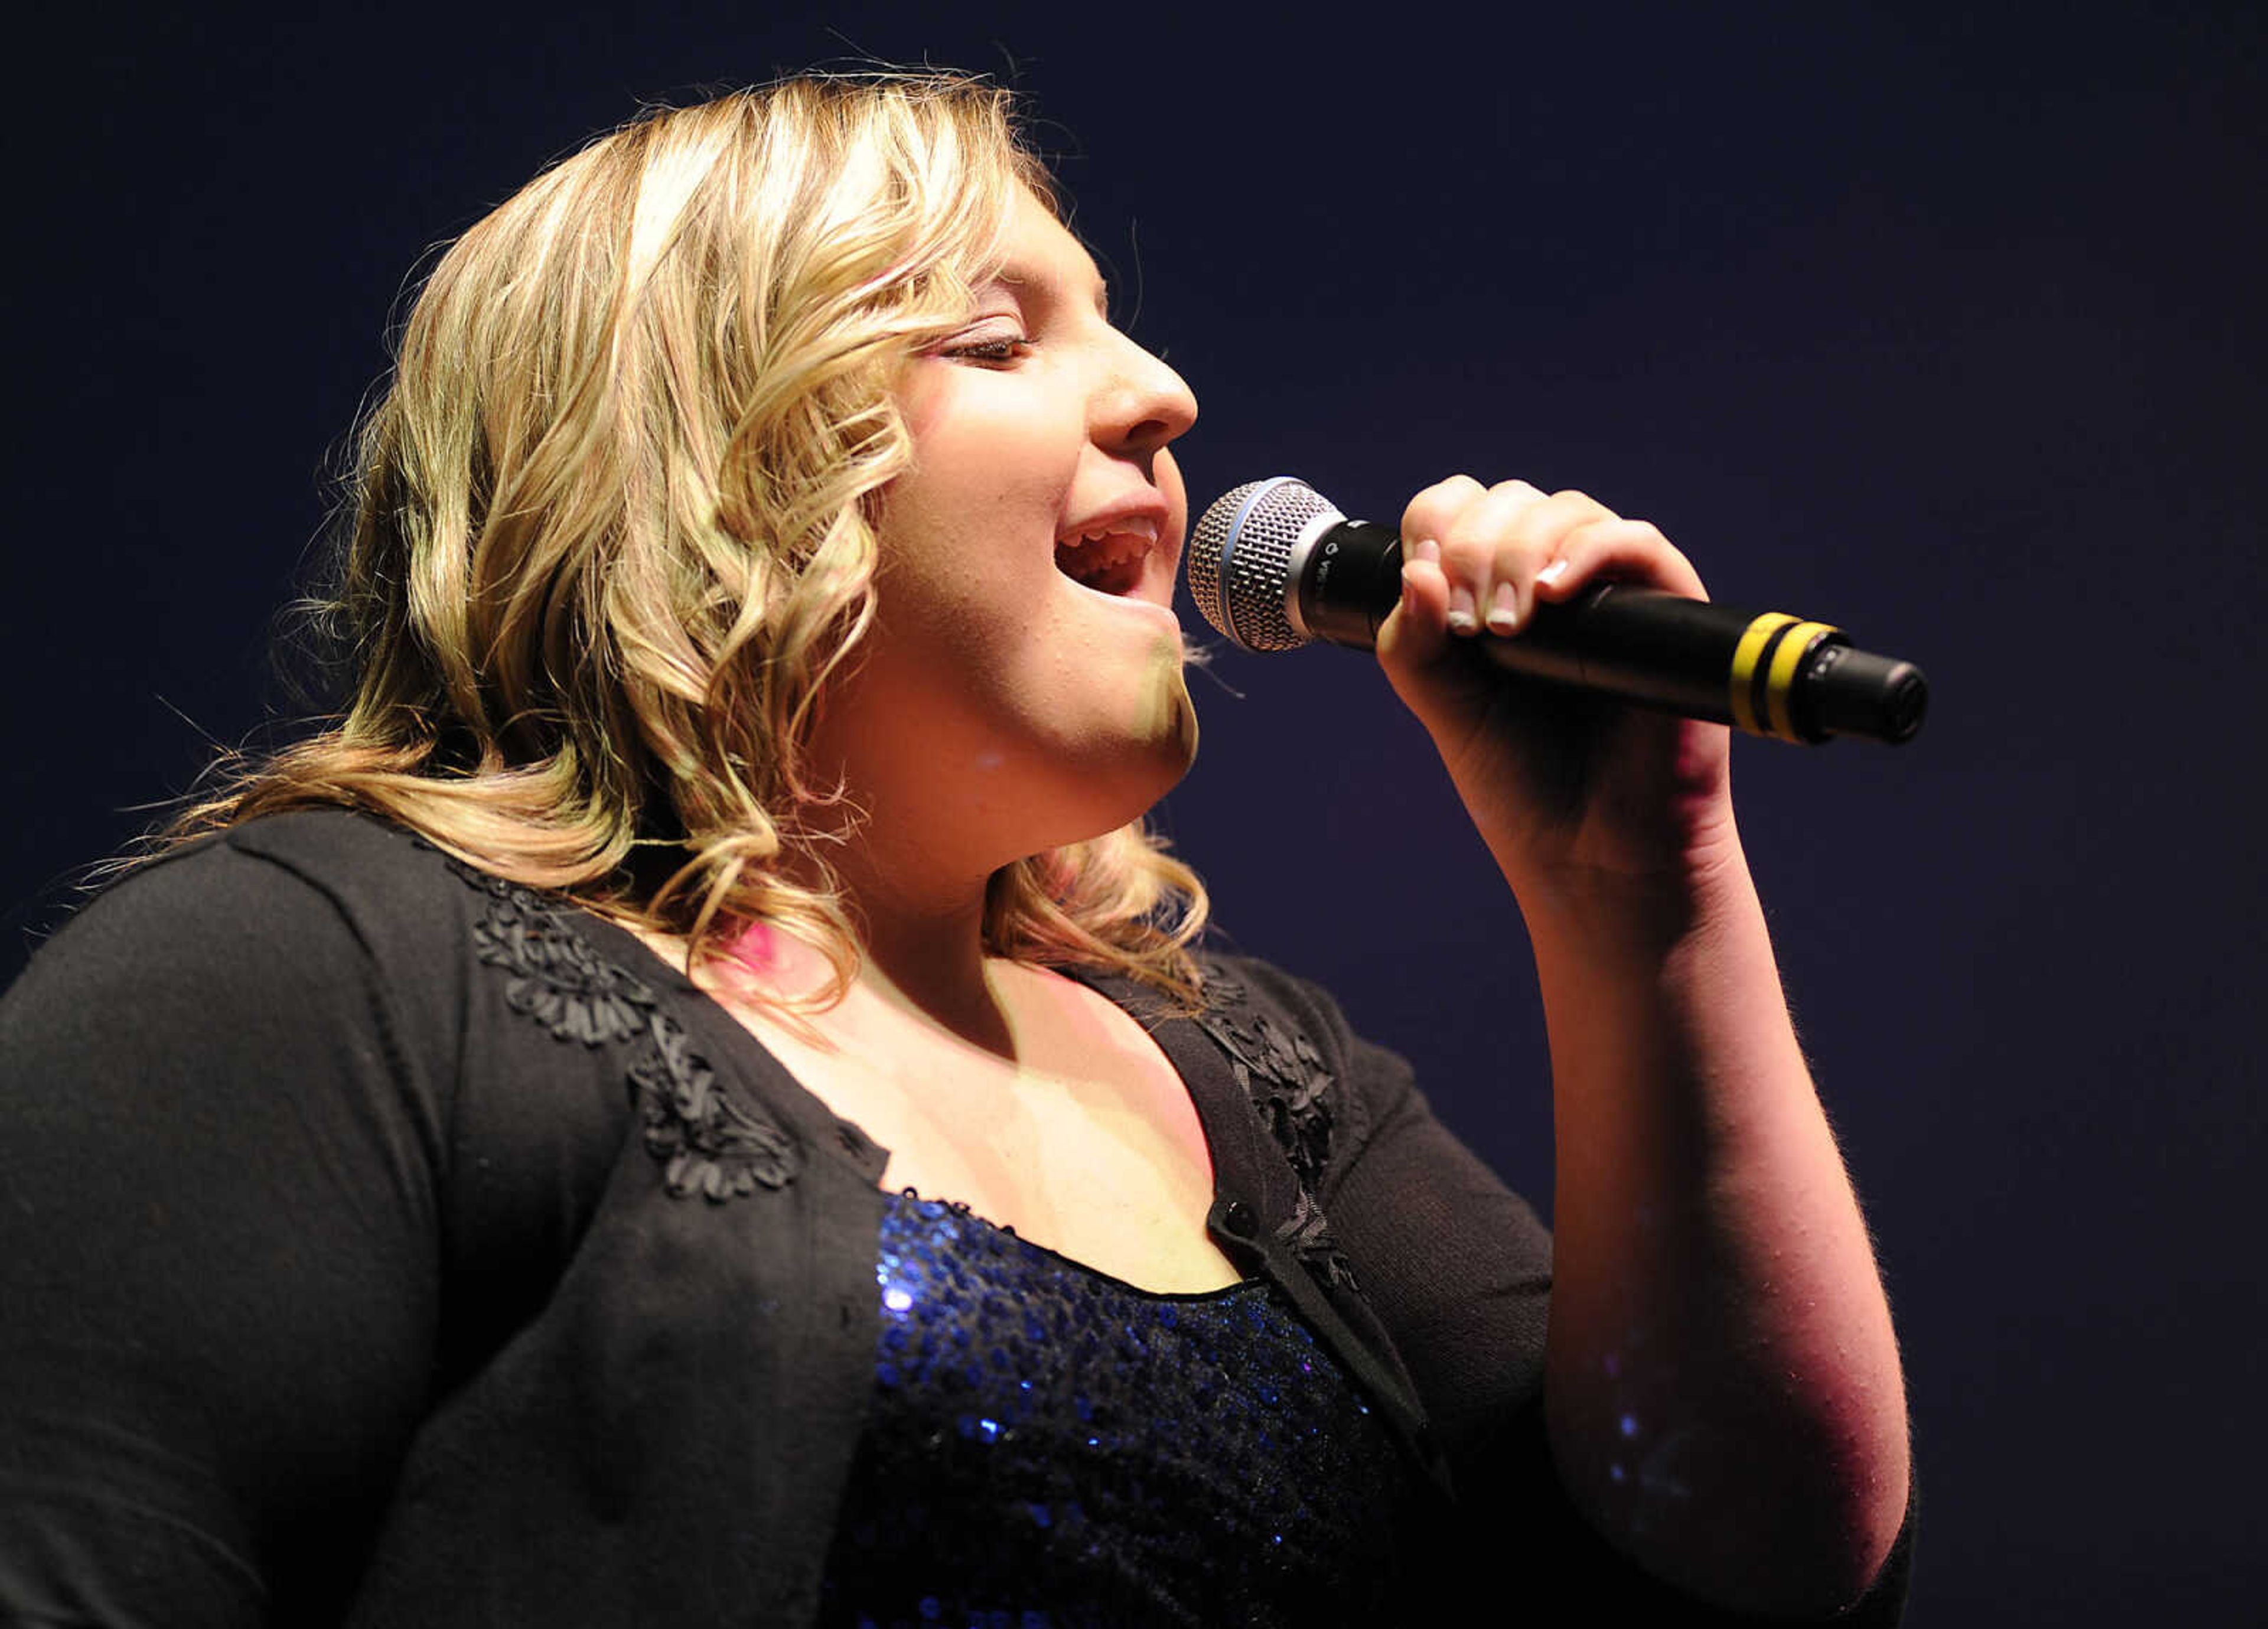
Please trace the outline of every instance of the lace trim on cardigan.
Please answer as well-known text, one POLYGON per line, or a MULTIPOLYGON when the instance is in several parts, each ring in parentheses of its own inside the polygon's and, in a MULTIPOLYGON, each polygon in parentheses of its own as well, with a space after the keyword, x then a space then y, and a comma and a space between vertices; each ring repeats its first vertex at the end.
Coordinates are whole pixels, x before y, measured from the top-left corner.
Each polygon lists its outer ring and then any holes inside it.
POLYGON ((1249 987, 1234 975, 1215 966, 1206 969, 1207 1007, 1195 1021, 1230 1059, 1233 1077, 1250 1098, 1264 1125, 1291 1163, 1304 1191, 1318 1187, 1329 1161, 1334 1122, 1331 1092, 1336 1080, 1305 1033, 1279 1023, 1256 1002, 1249 987))
POLYGON ((1314 1194, 1328 1165, 1335 1122, 1332 1094, 1336 1080, 1305 1032, 1280 1022, 1259 1004, 1245 982, 1216 964, 1206 967, 1206 1007, 1194 1021, 1228 1058, 1233 1076, 1293 1170, 1300 1188, 1293 1213, 1276 1231, 1278 1241, 1292 1249, 1309 1272, 1336 1288, 1354 1292, 1358 1287, 1351 1264, 1338 1248, 1314 1194))
POLYGON ((713 1203, 790 1183, 800 1168, 801 1149, 774 1121, 727 1089, 652 985, 594 950, 543 896, 445 855, 453 872, 486 896, 483 917, 473 929, 479 961, 508 970, 507 1006, 541 1024, 556 1041, 626 1044, 631 1049, 626 1072, 630 1100, 642 1117, 644 1146, 663 1168, 663 1185, 674 1198, 698 1195, 713 1203))

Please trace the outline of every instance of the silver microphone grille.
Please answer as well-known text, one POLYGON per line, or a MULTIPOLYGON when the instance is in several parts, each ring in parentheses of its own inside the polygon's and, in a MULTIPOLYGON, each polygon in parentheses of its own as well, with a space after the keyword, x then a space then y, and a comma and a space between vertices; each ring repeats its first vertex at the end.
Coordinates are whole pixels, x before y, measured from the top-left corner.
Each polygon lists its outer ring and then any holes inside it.
POLYGON ((1263 652, 1294 648, 1310 641, 1292 623, 1287 606, 1292 590, 1291 558, 1294 544, 1317 520, 1341 520, 1344 515, 1301 480, 1282 475, 1239 486, 1215 501, 1197 522, 1187 554, 1187 574, 1192 598, 1209 623, 1240 647, 1263 652))

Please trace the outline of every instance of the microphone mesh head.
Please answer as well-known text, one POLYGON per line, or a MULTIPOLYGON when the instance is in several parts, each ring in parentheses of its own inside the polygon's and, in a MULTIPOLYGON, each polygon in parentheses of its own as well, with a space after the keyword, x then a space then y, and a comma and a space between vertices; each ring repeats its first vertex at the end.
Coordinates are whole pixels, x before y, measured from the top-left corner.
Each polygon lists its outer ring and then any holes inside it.
POLYGON ((1287 609, 1291 549, 1302 533, 1318 519, 1344 520, 1337 509, 1300 479, 1281 476, 1239 486, 1214 502, 1196 524, 1188 552, 1187 575, 1193 600, 1209 623, 1239 646, 1263 652, 1294 648, 1309 641, 1292 623, 1287 609))

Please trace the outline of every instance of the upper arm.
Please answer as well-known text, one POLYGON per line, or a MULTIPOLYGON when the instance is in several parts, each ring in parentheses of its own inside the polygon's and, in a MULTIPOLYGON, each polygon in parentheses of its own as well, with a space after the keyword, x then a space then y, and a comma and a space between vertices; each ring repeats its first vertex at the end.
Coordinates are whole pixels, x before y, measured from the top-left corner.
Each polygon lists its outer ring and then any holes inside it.
POLYGON ((334 902, 279 866, 220 844, 151 868, 97 901, 43 950, 0 1007, 0 1615, 58 1622, 249 1624, 263 1620, 277 1591, 350 1563, 338 1548, 383 1499, 395 1462, 426 1400, 437 1274, 435 1088, 403 1043, 398 1006, 367 947, 334 902))
MULTIPOLYGON (((1336 1044, 1352 1149, 1319 1195, 1335 1236, 1413 1378, 1458 1489, 1459 1520, 1441 1535, 1440 1574, 1451 1599, 1466 1582, 1493 1587, 1515 1569, 1540 1590, 1573 1592, 1600 1615, 1700 1629, 1762 1621, 1715 1608, 1660 1582, 1609 1545, 1569 1501, 1554 1467, 1543 1425, 1543 1353, 1552 1279, 1550 1236, 1534 1211, 1433 1116, 1403 1059, 1347 1033, 1335 1006, 1317 991, 1309 999, 1336 1044)), ((1898 1621, 1905 1593, 1910 1527, 1869 1595, 1837 1623, 1886 1625, 1898 1621)))
POLYGON ((1360 1146, 1321 1198, 1336 1237, 1408 1367, 1454 1466, 1469 1444, 1539 1397, 1551 1270, 1550 1237, 1534 1211, 1435 1117, 1401 1058, 1357 1038, 1348 1043, 1348 1089, 1355 1095, 1360 1146))

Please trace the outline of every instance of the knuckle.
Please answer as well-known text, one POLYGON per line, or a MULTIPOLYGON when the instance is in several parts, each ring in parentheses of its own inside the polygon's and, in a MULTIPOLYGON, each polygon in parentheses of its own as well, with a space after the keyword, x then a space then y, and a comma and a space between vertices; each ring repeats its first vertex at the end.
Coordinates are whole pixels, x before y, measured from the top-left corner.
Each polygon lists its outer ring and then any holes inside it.
POLYGON ((1663 541, 1658 530, 1646 522, 1624 520, 1612 516, 1600 516, 1584 527, 1583 531, 1595 534, 1602 544, 1619 549, 1649 549, 1663 541))
POLYGON ((1466 522, 1448 527, 1440 539, 1444 564, 1462 571, 1468 571, 1494 555, 1492 537, 1466 522))
POLYGON ((1484 489, 1469 475, 1455 473, 1418 491, 1404 508, 1403 528, 1410 536, 1427 535, 1437 538, 1483 495, 1484 489))

